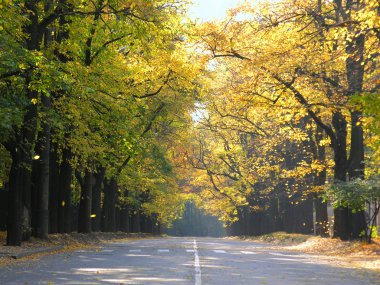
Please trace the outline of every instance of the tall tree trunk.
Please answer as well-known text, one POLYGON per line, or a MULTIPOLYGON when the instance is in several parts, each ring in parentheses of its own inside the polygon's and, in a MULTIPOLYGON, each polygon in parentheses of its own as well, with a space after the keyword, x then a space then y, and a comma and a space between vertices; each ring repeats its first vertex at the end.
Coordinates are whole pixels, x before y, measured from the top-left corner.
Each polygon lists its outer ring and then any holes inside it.
POLYGON ((59 188, 59 167, 57 154, 55 148, 51 147, 50 162, 50 169, 49 176, 50 174, 49 183, 49 233, 58 233, 58 215, 59 201, 61 200, 59 196, 60 195, 59 188))
MULTIPOLYGON (((37 160, 39 171, 36 172, 39 174, 36 187, 38 196, 38 208, 37 212, 38 216, 37 221, 36 237, 43 239, 48 239, 49 223, 49 182, 50 160, 50 125, 46 117, 42 124, 42 129, 39 138, 38 143, 37 154, 41 157, 37 160)), ((50 108, 50 99, 46 96, 42 96, 42 99, 45 113, 45 115, 50 108)))
MULTIPOLYGON (((32 173, 30 169, 24 169, 22 172, 22 176, 21 180, 22 184, 22 201, 23 205, 22 212, 22 240, 25 241, 29 240, 32 234, 32 210, 33 212, 31 200, 32 177, 32 173)), ((28 162, 23 162, 31 168, 32 164, 31 158, 27 158, 28 162)))
POLYGON ((92 214, 95 215, 92 219, 92 231, 97 232, 101 230, 101 195, 102 185, 104 178, 105 172, 105 168, 101 167, 100 167, 95 175, 95 183, 93 187, 92 204, 92 214))
POLYGON ((22 170, 20 167, 22 159, 20 149, 18 152, 16 149, 16 152, 12 154, 12 164, 9 177, 8 213, 7 222, 7 245, 20 246, 22 241, 22 215, 23 211, 22 188, 22 170))
POLYGON ((72 182, 73 170, 70 161, 72 155, 70 149, 64 149, 62 155, 62 162, 60 166, 60 189, 59 187, 60 195, 60 200, 58 206, 58 231, 61 233, 69 233, 73 230, 72 221, 72 213, 71 190, 71 186, 72 182))
POLYGON ((115 210, 117 198, 118 185, 117 184, 117 179, 118 178, 114 177, 110 179, 112 180, 105 181, 104 194, 104 200, 102 212, 102 231, 107 232, 112 232, 116 230, 116 221, 115 210))
MULTIPOLYGON (((68 233, 72 231, 72 214, 71 195, 72 169, 71 164, 70 166, 71 153, 69 149, 64 149, 62 155, 62 162, 60 166, 59 175, 60 185, 58 189, 57 202, 58 211, 57 224, 57 229, 59 233, 68 233)), ((61 4, 62 13, 58 21, 57 37, 56 38, 57 43, 60 44, 65 40, 69 39, 69 32, 68 28, 72 21, 67 15, 73 11, 73 4, 67 2, 67 0, 59 0, 59 4, 61 4)), ((58 48, 54 52, 57 57, 62 63, 68 63, 71 59, 69 54, 60 52, 58 48)))
MULTIPOLYGON (((364 72, 364 58, 365 34, 359 34, 352 41, 347 44, 346 51, 349 56, 346 61, 347 78, 349 89, 349 96, 362 93, 364 72)), ((364 139, 363 130, 360 124, 362 113, 355 110, 351 112, 351 144, 348 168, 349 180, 358 179, 364 179, 364 139)), ((359 211, 355 212, 350 211, 349 216, 350 219, 349 224, 349 234, 351 238, 359 238, 362 233, 366 230, 365 214, 364 211, 359 211)), ((347 29, 354 30, 350 25, 347 29)))
MULTIPOLYGON (((349 162, 348 173, 350 180, 357 179, 364 179, 364 153, 363 130, 359 123, 362 114, 356 110, 351 113, 351 145, 349 162)), ((348 230, 350 238, 358 238, 362 236, 366 229, 365 211, 361 210, 359 211, 349 211, 349 219, 348 230)))
POLYGON ((128 205, 124 205, 121 209, 120 226, 120 230, 123 232, 129 232, 130 230, 130 225, 129 221, 130 217, 129 213, 129 209, 128 205))
MULTIPOLYGON (((334 147, 334 160, 335 164, 334 169, 334 178, 335 182, 345 182, 347 179, 347 146, 346 142, 347 136, 347 123, 343 115, 339 112, 335 112, 333 115, 333 125, 335 129, 336 137, 336 142, 333 147, 334 147)), ((346 240, 349 238, 348 231, 348 215, 349 211, 347 207, 339 207, 334 210, 334 230, 333 237, 337 238, 341 238, 342 240, 346 240)))
MULTIPOLYGON (((41 126, 41 130, 39 134, 38 149, 38 153, 41 157, 37 160, 39 169, 38 174, 40 175, 37 180, 38 206, 37 215, 38 213, 36 237, 47 240, 49 231, 49 193, 50 173, 49 175, 50 167, 50 151, 51 129, 49 117, 49 112, 51 108, 51 101, 50 96, 43 94, 41 96, 43 116, 41 126)), ((52 29, 48 27, 42 27, 44 35, 43 39, 44 47, 47 48, 52 44, 52 29)), ((45 1, 45 8, 44 6, 45 13, 49 13, 52 5, 52 1, 45 1)))
POLYGON ((132 216, 132 232, 135 233, 140 233, 141 231, 140 217, 140 213, 139 210, 135 210, 132 216))
POLYGON ((93 172, 86 170, 85 173, 83 180, 83 183, 81 183, 81 194, 79 207, 78 218, 78 232, 81 233, 90 233, 91 231, 91 216, 92 194, 92 190, 94 182, 93 172))
POLYGON ((140 228, 142 233, 147 233, 147 218, 144 214, 140 214, 140 228))
MULTIPOLYGON (((327 203, 323 201, 323 200, 319 195, 315 195, 313 199, 313 206, 315 214, 315 218, 314 233, 315 235, 324 236, 329 236, 328 227, 328 222, 327 203)), ((319 143, 323 138, 323 130, 318 126, 316 130, 315 138, 316 142, 316 157, 320 163, 326 163, 326 155, 325 146, 320 146, 319 143)), ((315 175, 314 186, 321 186, 325 185, 326 181, 327 175, 326 169, 325 169, 315 175)))
POLYGON ((152 233, 155 234, 160 234, 160 225, 158 221, 157 214, 153 214, 152 218, 153 228, 153 229, 152 233))

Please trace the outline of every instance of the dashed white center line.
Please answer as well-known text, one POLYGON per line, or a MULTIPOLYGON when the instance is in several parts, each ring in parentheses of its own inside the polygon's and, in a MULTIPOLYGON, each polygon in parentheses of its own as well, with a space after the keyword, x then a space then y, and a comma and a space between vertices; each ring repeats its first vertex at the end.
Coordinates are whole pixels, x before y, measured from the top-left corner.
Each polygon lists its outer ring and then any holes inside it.
POLYGON ((216 253, 226 253, 226 251, 224 250, 212 250, 216 253))
POLYGON ((194 253, 196 251, 193 249, 186 249, 186 252, 190 253, 194 253))
POLYGON ((246 254, 258 254, 256 252, 246 251, 241 251, 241 253, 246 254))
POLYGON ((199 257, 198 253, 198 249, 196 240, 194 240, 194 258, 195 276, 195 285, 200 285, 202 284, 201 277, 201 271, 199 257))
POLYGON ((113 250, 104 249, 102 250, 101 251, 101 252, 105 252, 110 253, 115 251, 113 250))
POLYGON ((165 253, 169 252, 169 249, 158 249, 157 251, 160 253, 165 253))
POLYGON ((270 255, 277 256, 289 256, 281 253, 272 252, 269 252, 270 255))

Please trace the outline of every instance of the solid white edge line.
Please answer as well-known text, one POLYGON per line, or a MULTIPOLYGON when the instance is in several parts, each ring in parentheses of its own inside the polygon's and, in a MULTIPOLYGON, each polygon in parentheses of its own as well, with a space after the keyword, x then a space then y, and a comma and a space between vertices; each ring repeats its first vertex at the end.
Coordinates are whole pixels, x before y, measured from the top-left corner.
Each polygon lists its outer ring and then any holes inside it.
POLYGON ((202 284, 201 277, 201 271, 199 257, 198 253, 198 249, 196 240, 194 240, 194 259, 195 277, 195 285, 200 285, 202 284))

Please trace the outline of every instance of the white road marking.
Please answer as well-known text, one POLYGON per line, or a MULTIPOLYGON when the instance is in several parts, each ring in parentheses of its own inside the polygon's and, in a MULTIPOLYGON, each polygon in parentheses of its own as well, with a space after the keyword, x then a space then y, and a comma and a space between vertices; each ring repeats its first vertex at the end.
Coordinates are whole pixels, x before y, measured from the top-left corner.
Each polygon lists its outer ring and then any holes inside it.
POLYGON ((284 255, 280 253, 270 252, 269 253, 270 255, 277 256, 282 256, 284 255))
POLYGON ((246 251, 241 251, 241 253, 246 254, 258 254, 256 252, 246 251))
POLYGON ((269 254, 275 256, 279 256, 292 257, 297 258, 297 256, 293 255, 279 253, 273 252, 269 252, 269 254))
POLYGON ((216 253, 226 253, 226 251, 224 250, 212 250, 216 253))
POLYGON ((165 253, 169 252, 169 249, 159 249, 157 251, 160 253, 162 253, 167 252, 165 253))
POLYGON ((141 252, 141 249, 130 249, 129 252, 136 253, 137 252, 141 252))
POLYGON ((193 249, 186 249, 186 252, 190 253, 194 253, 196 251, 193 249))
POLYGON ((101 252, 114 252, 114 250, 108 250, 105 249, 101 250, 101 252))
POLYGON ((195 285, 200 285, 202 284, 201 277, 201 271, 199 257, 198 253, 198 249, 196 240, 194 240, 194 258, 195 276, 195 285))

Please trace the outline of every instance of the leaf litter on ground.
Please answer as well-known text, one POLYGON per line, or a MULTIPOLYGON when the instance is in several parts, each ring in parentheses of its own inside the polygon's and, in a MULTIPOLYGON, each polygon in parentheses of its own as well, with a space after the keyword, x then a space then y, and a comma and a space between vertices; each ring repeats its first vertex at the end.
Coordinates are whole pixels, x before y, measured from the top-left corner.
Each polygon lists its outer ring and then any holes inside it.
POLYGON ((99 246, 105 243, 113 241, 126 241, 134 239, 151 237, 153 235, 145 234, 135 234, 118 232, 114 233, 107 233, 99 232, 87 234, 76 233, 58 234, 50 234, 47 240, 39 239, 33 237, 28 241, 23 242, 21 246, 6 246, 6 232, 0 232, 0 266, 10 266, 21 261, 34 260, 48 254, 67 252, 78 250, 87 249, 99 250, 99 246), (12 258, 11 256, 22 254, 22 253, 29 252, 34 253, 17 259, 12 258), (45 249, 53 249, 48 251, 42 251, 45 249), (58 247, 60 249, 53 250, 58 247), (39 250, 43 252, 35 252, 39 250))
POLYGON ((344 241, 327 237, 323 237, 308 235, 279 232, 258 236, 233 237, 235 238, 259 242, 266 244, 265 248, 274 250, 294 252, 306 254, 325 262, 333 263, 340 267, 362 269, 366 269, 374 271, 380 275, 380 238, 374 238, 371 244, 356 240, 352 241, 344 241))

